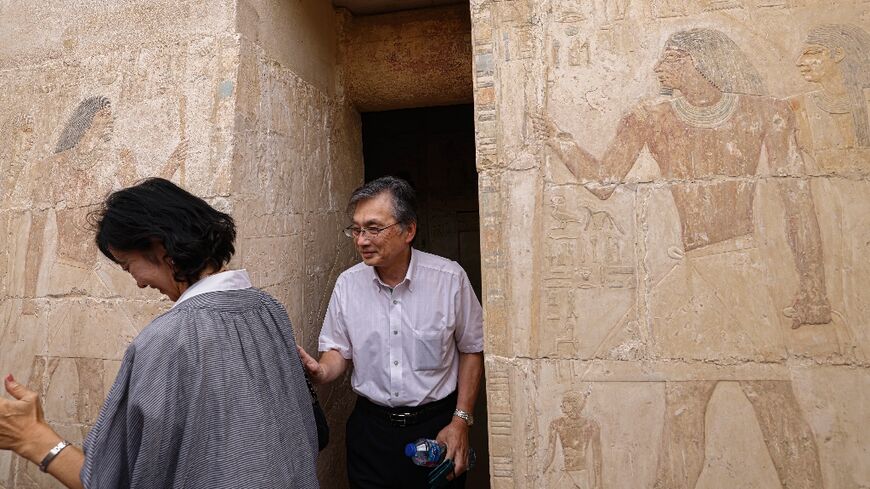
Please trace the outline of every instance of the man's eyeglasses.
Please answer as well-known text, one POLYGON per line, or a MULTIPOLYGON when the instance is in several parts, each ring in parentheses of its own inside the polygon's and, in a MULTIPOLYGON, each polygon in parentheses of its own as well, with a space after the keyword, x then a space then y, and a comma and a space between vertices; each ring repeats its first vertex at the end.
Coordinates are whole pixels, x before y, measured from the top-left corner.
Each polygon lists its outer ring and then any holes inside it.
POLYGON ((347 237, 357 239, 361 234, 364 237, 375 238, 382 232, 387 229, 400 223, 396 222, 392 224, 381 228, 371 226, 367 227, 360 227, 352 225, 343 229, 344 233, 347 237))

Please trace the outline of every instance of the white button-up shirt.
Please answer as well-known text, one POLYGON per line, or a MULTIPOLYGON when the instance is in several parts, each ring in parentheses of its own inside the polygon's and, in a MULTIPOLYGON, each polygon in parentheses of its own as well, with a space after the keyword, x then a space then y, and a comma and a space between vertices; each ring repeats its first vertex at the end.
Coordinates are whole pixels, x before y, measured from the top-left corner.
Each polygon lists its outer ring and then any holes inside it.
POLYGON ((353 361, 352 387, 355 392, 378 404, 386 406, 415 406, 444 398, 456 389, 458 377, 458 352, 475 353, 483 351, 482 309, 463 269, 456 262, 413 249, 405 279, 392 289, 381 281, 373 267, 360 263, 342 273, 337 280, 328 308, 319 340, 319 351, 337 350, 345 359, 353 361))

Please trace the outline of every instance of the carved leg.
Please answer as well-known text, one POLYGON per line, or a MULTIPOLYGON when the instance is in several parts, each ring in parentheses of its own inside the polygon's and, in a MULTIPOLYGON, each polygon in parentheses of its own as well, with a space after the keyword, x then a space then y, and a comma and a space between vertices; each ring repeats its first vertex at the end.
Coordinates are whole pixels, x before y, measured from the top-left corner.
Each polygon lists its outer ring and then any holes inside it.
POLYGON ((804 418, 792 388, 791 381, 742 381, 740 386, 752 404, 771 458, 784 489, 822 489, 823 485, 817 447, 812 430, 804 418))
POLYGON ((716 386, 717 381, 692 381, 688 382, 665 382, 665 411, 663 431, 655 487, 657 489, 693 489, 702 471, 705 458, 705 416, 707 405, 716 386))
POLYGON ((43 250, 46 219, 45 211, 32 211, 31 220, 25 258, 24 285, 25 289, 23 295, 25 300, 23 314, 28 315, 35 314, 34 300, 37 296, 37 285, 40 269, 43 263, 43 250))

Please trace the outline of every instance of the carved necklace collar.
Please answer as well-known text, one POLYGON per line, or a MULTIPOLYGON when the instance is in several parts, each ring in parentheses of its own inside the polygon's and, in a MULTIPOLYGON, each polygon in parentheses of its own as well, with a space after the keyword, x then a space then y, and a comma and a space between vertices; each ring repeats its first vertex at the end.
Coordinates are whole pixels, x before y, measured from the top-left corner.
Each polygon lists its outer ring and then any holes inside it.
POLYGON ((674 112, 680 120, 688 125, 699 128, 715 128, 729 119, 736 110, 738 97, 735 93, 723 93, 719 101, 712 105, 703 107, 696 106, 691 104, 683 97, 678 97, 671 100, 671 102, 674 112))
POLYGON ((811 93, 812 99, 817 106, 824 111, 833 114, 845 114, 851 112, 851 105, 847 96, 836 96, 831 94, 824 90, 819 90, 811 93))

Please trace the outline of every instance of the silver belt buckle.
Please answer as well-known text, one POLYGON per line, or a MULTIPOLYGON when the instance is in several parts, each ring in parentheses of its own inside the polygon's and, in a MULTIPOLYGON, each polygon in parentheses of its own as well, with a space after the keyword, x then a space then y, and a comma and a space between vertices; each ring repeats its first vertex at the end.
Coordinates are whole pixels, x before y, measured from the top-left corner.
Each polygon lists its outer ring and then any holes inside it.
POLYGON ((408 424, 408 419, 411 415, 407 413, 390 413, 389 418, 392 423, 400 427, 406 427, 408 424))

